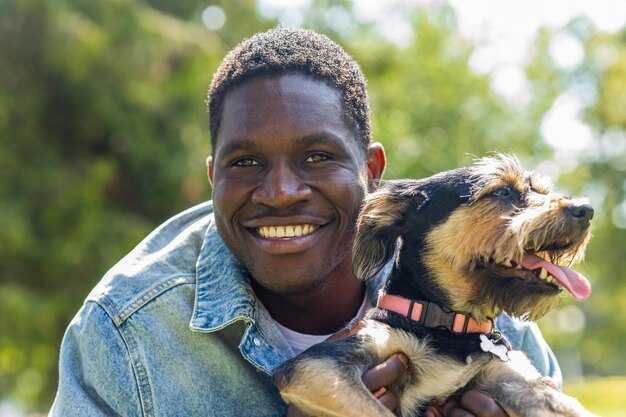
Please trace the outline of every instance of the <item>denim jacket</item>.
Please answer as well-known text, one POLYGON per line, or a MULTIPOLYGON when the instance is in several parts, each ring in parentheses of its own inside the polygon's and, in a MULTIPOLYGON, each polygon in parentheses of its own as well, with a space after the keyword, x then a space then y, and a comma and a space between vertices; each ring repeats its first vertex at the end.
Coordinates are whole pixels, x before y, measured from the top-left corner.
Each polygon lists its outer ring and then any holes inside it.
MULTIPOLYGON (((184 416, 257 417, 286 415, 287 408, 269 376, 274 368, 294 354, 251 288, 246 270, 236 261, 219 236, 214 223, 212 203, 207 202, 177 215, 158 228, 109 271, 88 296, 83 306, 68 327, 62 343, 59 367, 60 378, 57 394, 49 416, 184 416)), ((504 315, 497 319, 498 327, 518 349, 524 350, 541 372, 560 380, 558 365, 534 324, 523 324, 504 315)), ((376 284, 368 289, 371 299, 376 300, 376 284)))

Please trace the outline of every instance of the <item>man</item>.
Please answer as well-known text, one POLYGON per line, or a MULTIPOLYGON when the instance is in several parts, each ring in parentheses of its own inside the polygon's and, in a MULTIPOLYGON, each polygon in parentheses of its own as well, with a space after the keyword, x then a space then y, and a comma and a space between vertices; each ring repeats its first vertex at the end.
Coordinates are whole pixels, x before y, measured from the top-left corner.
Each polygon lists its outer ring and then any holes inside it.
MULTIPOLYGON (((209 103, 212 155, 208 161, 208 176, 213 188, 213 201, 187 210, 160 226, 109 272, 91 293, 68 329, 61 348, 59 389, 50 416, 88 416, 109 415, 132 416, 271 416, 300 414, 283 403, 269 376, 276 366, 305 348, 328 337, 362 315, 365 308, 375 301, 377 287, 367 288, 352 275, 351 252, 355 221, 365 193, 375 189, 386 165, 382 145, 372 142, 366 82, 356 62, 328 38, 309 31, 278 28, 255 36, 231 50, 215 74, 209 92, 209 103)), ((505 317, 498 320, 500 327, 516 346, 525 349, 541 371, 559 378, 552 355, 533 326, 523 326, 505 317)), ((429 415, 482 416, 506 416, 493 400, 476 393, 470 393, 439 408, 429 410, 429 415)), ((380 389, 400 376, 407 358, 396 354, 364 375, 365 384, 392 410, 397 404, 393 394, 380 389)))

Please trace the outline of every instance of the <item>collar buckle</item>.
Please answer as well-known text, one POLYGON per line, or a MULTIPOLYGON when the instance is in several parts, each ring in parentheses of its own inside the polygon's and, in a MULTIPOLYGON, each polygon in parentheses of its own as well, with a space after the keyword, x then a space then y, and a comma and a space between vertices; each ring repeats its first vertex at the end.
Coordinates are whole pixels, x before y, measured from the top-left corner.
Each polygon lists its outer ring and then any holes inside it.
POLYGON ((446 310, 439 305, 431 302, 426 302, 424 310, 422 316, 420 320, 420 324, 430 328, 437 328, 442 327, 451 330, 454 320, 455 313, 450 311, 446 310))

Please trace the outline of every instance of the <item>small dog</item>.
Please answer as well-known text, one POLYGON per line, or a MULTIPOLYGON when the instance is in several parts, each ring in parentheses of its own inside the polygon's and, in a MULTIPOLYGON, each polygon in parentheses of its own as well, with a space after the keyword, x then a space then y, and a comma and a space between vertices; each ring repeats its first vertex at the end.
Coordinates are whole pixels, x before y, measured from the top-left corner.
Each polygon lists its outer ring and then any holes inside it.
POLYGON ((366 280, 372 278, 394 257, 394 267, 383 287, 377 306, 367 313, 364 326, 352 336, 314 346, 275 369, 274 378, 284 400, 315 416, 395 416, 370 393, 361 380, 361 374, 397 352, 404 352, 410 360, 408 369, 398 382, 386 388, 399 398, 398 416, 420 416, 427 405, 469 389, 476 389, 495 399, 512 417, 568 417, 593 416, 574 399, 549 386, 523 353, 514 350, 494 328, 494 318, 502 311, 523 319, 536 320, 558 304, 560 292, 565 289, 577 300, 585 300, 590 294, 590 285, 582 275, 560 264, 581 261, 590 235, 590 222, 594 211, 586 200, 560 196, 553 193, 548 179, 532 172, 524 171, 514 156, 500 154, 479 160, 474 166, 447 171, 425 179, 388 181, 367 199, 358 222, 354 253, 354 275, 366 280))

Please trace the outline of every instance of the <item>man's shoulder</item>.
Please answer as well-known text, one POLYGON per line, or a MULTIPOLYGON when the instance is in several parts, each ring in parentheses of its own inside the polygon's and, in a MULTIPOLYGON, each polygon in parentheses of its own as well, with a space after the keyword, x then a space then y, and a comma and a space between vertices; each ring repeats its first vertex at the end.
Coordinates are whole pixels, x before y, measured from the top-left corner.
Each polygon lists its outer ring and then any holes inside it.
POLYGON ((537 337, 539 337, 543 343, 543 339, 536 323, 522 320, 512 317, 505 313, 501 313, 496 319, 496 327, 509 341, 516 349, 523 350, 529 342, 534 342, 537 337))
POLYGON ((171 218, 158 227, 141 242, 127 255, 109 270, 87 297, 87 301, 94 301, 102 306, 118 326, 132 314, 153 299, 180 285, 195 284, 196 278, 196 264, 208 230, 213 220, 213 208, 210 201, 191 208, 171 218))
POLYGON ((519 320, 502 313, 496 318, 496 328, 508 339, 515 349, 520 350, 526 354, 526 355, 543 376, 551 376, 558 386, 562 385, 562 375, 554 354, 544 339, 536 323, 519 320))

